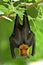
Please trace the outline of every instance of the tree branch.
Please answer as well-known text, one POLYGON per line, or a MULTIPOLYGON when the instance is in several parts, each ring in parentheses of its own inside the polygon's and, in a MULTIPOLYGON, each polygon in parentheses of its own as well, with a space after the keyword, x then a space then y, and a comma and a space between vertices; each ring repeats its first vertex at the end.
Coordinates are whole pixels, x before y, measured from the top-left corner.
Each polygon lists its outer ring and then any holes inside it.
MULTIPOLYGON (((43 2, 43 0, 42 0, 38 2, 36 2, 30 5, 26 5, 26 8, 31 8, 43 2)), ((10 17, 11 15, 17 13, 15 12, 10 12, 9 14, 5 14, 1 16, 0 17, 0 18, 4 18, 2 17, 5 16, 10 17)), ((21 7, 20 9, 22 9, 21 7)))
POLYGON ((4 14, 1 16, 0 17, 1 18, 3 18, 3 16, 10 17, 10 15, 15 14, 15 12, 11 12, 8 14, 4 14))
POLYGON ((41 0, 41 1, 33 3, 34 4, 28 5, 27 4, 26 8, 31 8, 43 2, 43 0, 41 0))

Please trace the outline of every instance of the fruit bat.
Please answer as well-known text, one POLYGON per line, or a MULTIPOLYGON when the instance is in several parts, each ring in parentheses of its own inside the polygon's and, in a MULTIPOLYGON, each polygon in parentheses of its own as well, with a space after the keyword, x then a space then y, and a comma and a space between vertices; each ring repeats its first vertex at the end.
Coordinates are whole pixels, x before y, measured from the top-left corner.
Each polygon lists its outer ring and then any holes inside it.
POLYGON ((16 48, 20 49, 19 50, 20 55, 23 56, 28 56, 27 49, 28 51, 28 47, 29 49, 31 45, 32 47, 32 51, 31 55, 33 56, 35 52, 35 35, 30 28, 29 20, 28 19, 27 12, 25 10, 23 17, 23 24, 21 25, 19 21, 19 17, 17 13, 16 15, 15 22, 13 32, 10 37, 9 39, 10 41, 10 47, 12 58, 15 58, 16 56, 14 50, 16 48))

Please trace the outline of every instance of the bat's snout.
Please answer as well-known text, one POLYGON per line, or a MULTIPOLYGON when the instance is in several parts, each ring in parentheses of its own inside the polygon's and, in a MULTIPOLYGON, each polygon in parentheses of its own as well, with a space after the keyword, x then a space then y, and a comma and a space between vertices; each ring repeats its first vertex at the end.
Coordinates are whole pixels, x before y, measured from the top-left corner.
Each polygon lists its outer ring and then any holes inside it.
POLYGON ((29 56, 29 46, 27 44, 23 44, 19 46, 19 52, 21 56, 29 56))

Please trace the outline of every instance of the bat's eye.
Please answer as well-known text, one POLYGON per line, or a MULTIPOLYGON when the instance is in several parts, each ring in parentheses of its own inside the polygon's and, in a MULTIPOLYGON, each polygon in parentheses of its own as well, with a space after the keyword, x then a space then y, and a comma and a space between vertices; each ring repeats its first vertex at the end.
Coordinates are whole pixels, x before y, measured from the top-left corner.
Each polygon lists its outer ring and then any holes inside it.
POLYGON ((26 50, 28 49, 27 47, 26 50))
POLYGON ((21 49, 20 49, 21 51, 23 50, 21 49))

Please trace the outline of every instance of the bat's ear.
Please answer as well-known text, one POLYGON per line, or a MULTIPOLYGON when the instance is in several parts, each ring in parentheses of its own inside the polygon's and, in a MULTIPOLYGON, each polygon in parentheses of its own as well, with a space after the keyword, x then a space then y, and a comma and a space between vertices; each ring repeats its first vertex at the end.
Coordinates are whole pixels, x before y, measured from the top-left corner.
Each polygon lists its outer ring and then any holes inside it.
POLYGON ((16 27, 19 23, 19 18, 18 14, 16 14, 15 23, 16 27))
POLYGON ((27 11, 25 10, 23 17, 23 25, 27 24, 30 30, 30 26, 28 18, 27 11))
POLYGON ((15 28, 18 26, 19 22, 19 18, 18 14, 16 14, 15 20, 14 29, 15 32, 15 28))

